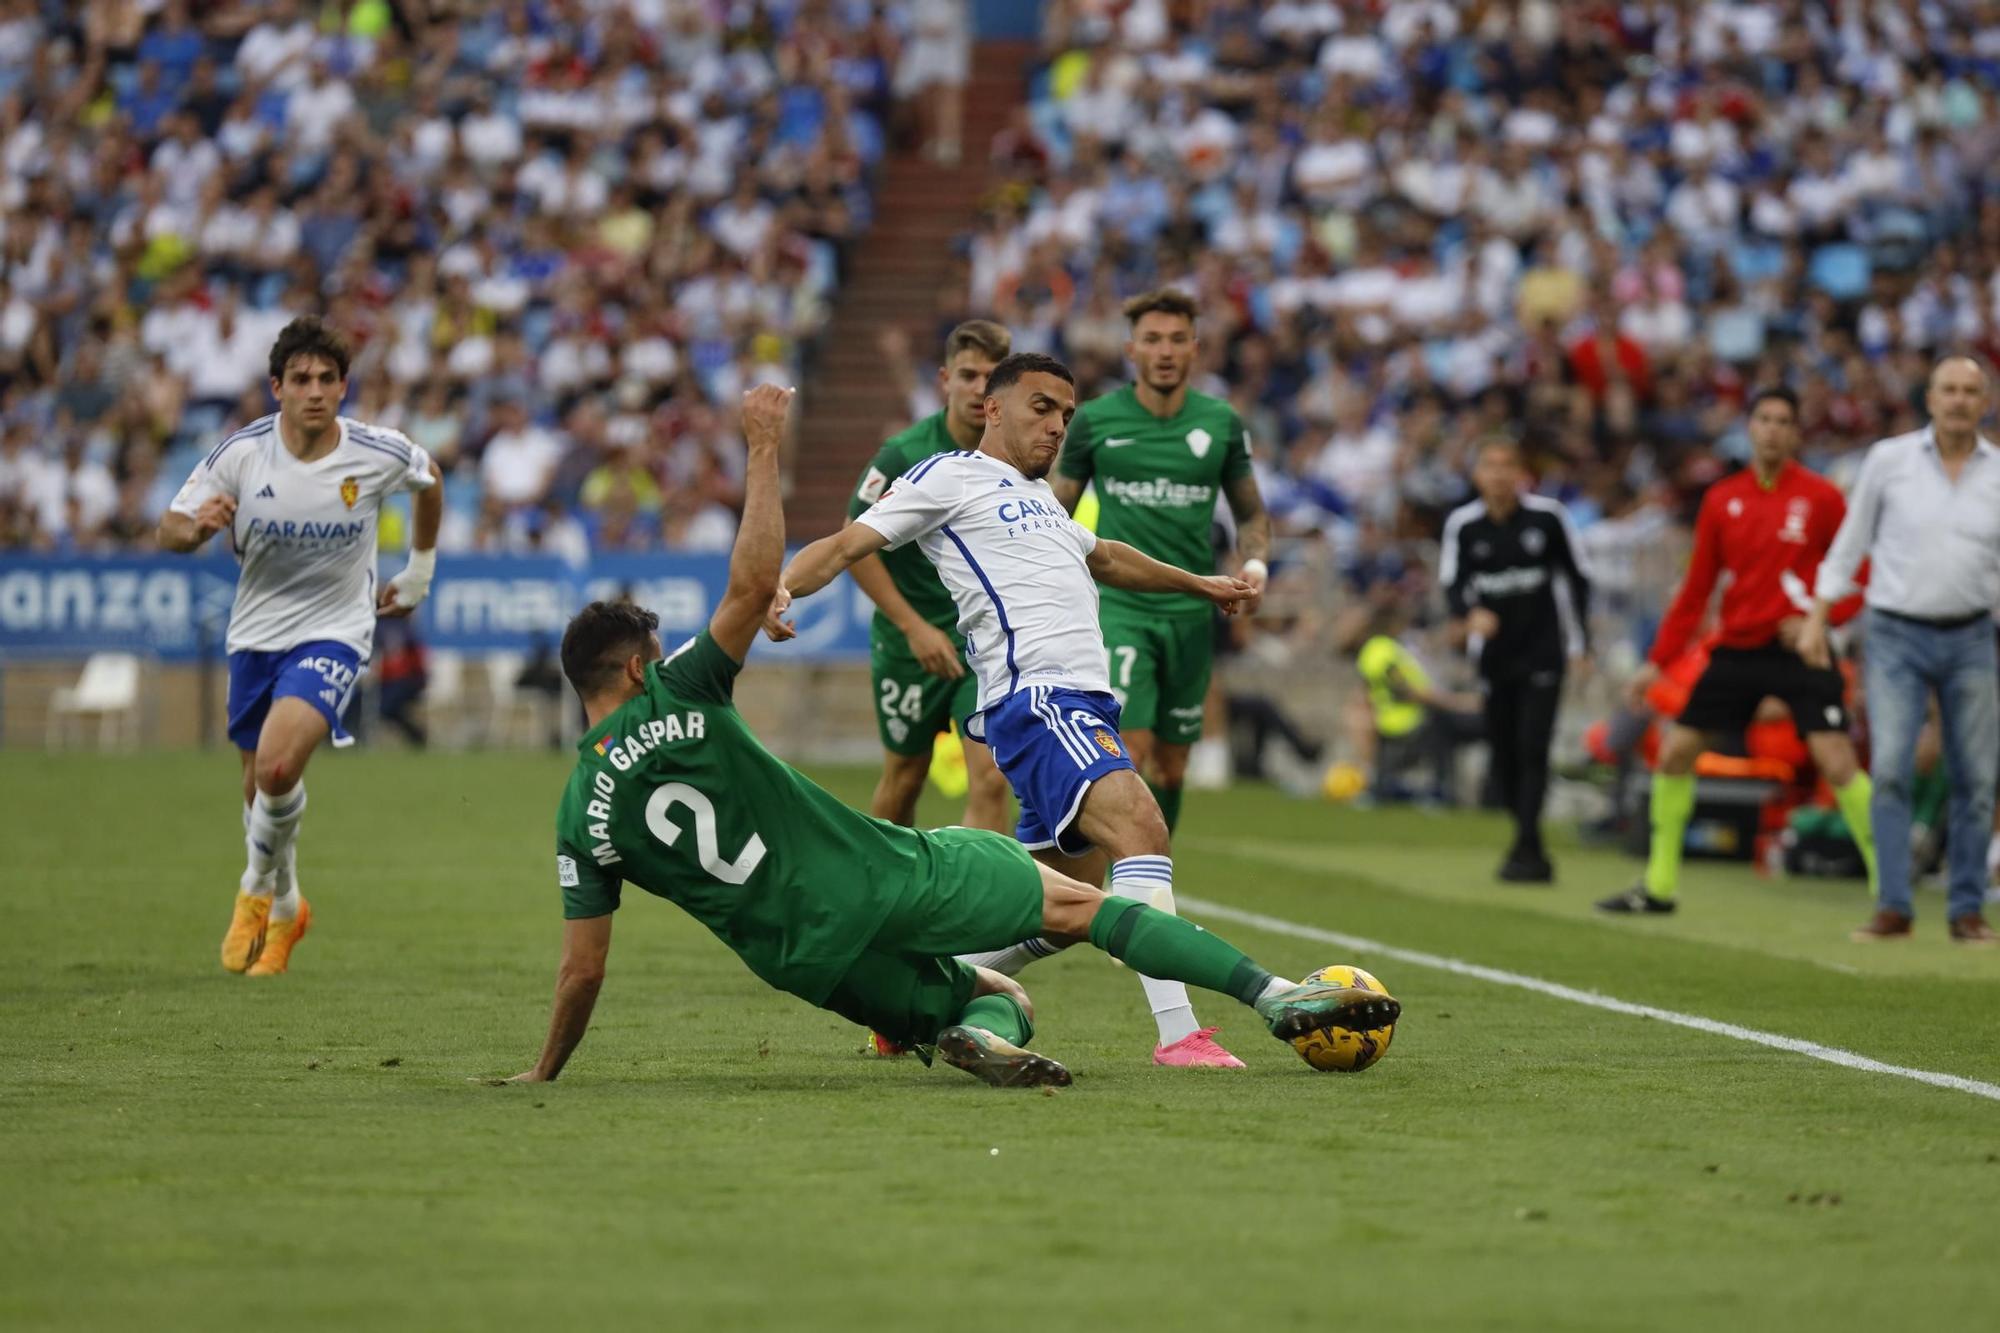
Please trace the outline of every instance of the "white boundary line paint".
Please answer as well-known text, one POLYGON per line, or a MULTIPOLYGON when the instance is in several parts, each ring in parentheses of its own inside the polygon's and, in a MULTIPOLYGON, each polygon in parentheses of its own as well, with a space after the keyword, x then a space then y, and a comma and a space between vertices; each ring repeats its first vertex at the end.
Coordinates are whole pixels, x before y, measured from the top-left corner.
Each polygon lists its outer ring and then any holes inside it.
POLYGON ((1847 1050, 1684 1013, 1634 1003, 1525 975, 1264 915, 1185 895, 1178 900, 1182 911, 1290 937, 1325 943, 1414 965, 1528 991, 1614 1013, 1643 1018, 1792 1053, 1845 1068, 1893 1076, 2000 1102, 2000 1085, 1946 1073, 1888 1064, 1847 1050))

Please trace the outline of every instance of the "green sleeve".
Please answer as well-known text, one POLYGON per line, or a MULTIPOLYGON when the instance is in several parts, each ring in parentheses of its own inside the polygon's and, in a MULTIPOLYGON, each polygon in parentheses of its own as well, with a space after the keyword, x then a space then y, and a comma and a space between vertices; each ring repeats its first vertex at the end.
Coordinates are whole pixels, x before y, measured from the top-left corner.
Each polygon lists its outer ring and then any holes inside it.
POLYGON ((1061 476, 1081 481, 1090 481, 1094 472, 1094 452, 1096 443, 1089 417, 1080 410, 1071 422, 1058 459, 1057 470, 1061 476))
POLYGON ((703 631, 667 657, 656 669, 663 683, 675 693, 687 698, 725 704, 733 703, 733 683, 742 666, 719 646, 707 630, 703 631))
POLYGON ((1229 427, 1225 452, 1221 473, 1221 481, 1226 485, 1252 473, 1252 465, 1248 433, 1240 416, 1231 410, 1229 414, 1229 427))
POLYGON ((622 885, 621 879, 597 865, 590 856, 559 837, 557 845, 558 883, 563 902, 563 915, 566 920, 594 918, 615 912, 619 908, 622 885))
POLYGON ((848 518, 855 518, 872 506, 886 491, 890 483, 904 471, 902 452, 892 444, 885 444, 865 468, 850 499, 848 518))

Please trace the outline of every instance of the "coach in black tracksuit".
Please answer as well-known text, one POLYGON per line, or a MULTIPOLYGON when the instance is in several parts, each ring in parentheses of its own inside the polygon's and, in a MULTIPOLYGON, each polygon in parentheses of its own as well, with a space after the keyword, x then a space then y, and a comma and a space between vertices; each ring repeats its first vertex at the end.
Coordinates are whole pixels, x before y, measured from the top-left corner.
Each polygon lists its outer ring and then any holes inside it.
POLYGON ((1454 624, 1477 656, 1485 693, 1485 717, 1495 784, 1516 824, 1515 840, 1497 874, 1504 882, 1551 883, 1554 874, 1541 838, 1540 819, 1548 784, 1551 741, 1567 660, 1588 654, 1589 582, 1581 567, 1568 514, 1559 502, 1522 492, 1524 474, 1518 445, 1504 439, 1483 443, 1475 458, 1474 481, 1480 497, 1452 512, 1444 528, 1439 572, 1454 624))

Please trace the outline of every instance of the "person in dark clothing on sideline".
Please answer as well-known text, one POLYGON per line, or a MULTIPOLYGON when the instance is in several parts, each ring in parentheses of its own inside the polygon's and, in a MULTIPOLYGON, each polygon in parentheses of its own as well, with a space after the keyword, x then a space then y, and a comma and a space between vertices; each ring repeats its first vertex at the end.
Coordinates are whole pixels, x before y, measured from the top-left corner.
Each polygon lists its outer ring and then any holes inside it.
POLYGON ((1479 497, 1451 513, 1443 531, 1439 575, 1453 620, 1453 637, 1462 637, 1477 661, 1484 688, 1486 728, 1498 790, 1516 825, 1514 840, 1497 874, 1511 883, 1551 883, 1554 875, 1540 832, 1540 818, 1548 784, 1550 748, 1567 661, 1588 657, 1589 581, 1580 563, 1574 529, 1566 509, 1557 501, 1524 492, 1525 473, 1518 444, 1497 436, 1482 443, 1476 451, 1473 478, 1479 497))

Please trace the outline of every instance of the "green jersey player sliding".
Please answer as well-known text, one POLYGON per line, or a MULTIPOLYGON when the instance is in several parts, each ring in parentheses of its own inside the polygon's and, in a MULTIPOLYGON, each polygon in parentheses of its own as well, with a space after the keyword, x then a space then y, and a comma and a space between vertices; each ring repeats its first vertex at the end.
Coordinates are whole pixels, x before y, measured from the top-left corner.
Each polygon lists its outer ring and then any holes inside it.
POLYGON ((1095 945, 1144 973, 1222 992, 1252 1006, 1280 1040, 1328 1028, 1375 1029, 1396 1019, 1398 1003, 1377 992, 1279 980, 1223 940, 1177 917, 1082 884, 1038 863, 1011 837, 975 829, 914 830, 853 811, 763 748, 732 705, 733 682, 778 590, 784 535, 777 460, 792 391, 764 385, 745 394, 746 499, 725 594, 705 631, 664 658, 654 615, 629 604, 592 603, 569 624, 560 649, 564 671, 583 702, 589 724, 557 817, 557 879, 567 920, 549 1033, 537 1064, 509 1082, 553 1081, 583 1037, 603 982, 614 917, 624 882, 674 902, 707 927, 767 983, 902 1042, 935 1050, 945 1061, 996 1086, 1068 1085, 1066 1068, 1025 1048, 1033 1030, 1028 995, 1014 979, 957 961, 954 955, 1004 947, 1037 935, 1095 945))

